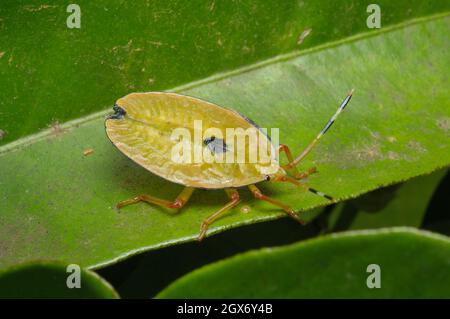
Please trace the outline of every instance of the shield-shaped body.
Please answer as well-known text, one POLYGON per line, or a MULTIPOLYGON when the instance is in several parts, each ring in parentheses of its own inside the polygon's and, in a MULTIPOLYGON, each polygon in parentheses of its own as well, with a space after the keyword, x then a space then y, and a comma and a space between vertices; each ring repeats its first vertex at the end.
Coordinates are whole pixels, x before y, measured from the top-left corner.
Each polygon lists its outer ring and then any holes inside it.
POLYGON ((132 93, 118 100, 115 107, 115 114, 108 118, 105 123, 107 135, 117 148, 134 161, 153 173, 170 181, 190 187, 213 189, 245 186, 263 181, 270 175, 284 172, 278 163, 273 145, 264 132, 250 120, 236 112, 196 98, 172 93, 150 92, 148 93, 132 93))

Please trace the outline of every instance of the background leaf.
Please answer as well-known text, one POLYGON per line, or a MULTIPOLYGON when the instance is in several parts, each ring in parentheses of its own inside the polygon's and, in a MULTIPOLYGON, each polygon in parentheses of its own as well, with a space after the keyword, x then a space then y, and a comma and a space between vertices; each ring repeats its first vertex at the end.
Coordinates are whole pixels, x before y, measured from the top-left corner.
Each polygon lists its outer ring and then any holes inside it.
MULTIPOLYGON (((66 25, 68 3, 55 0, 27 0, 23 1, 2 1, 0 8, 0 119, 0 129, 6 133, 0 144, 10 142, 48 126, 57 121, 61 122, 108 108, 118 98, 132 91, 163 90, 204 78, 215 73, 230 70, 297 49, 299 36, 304 30, 312 28, 314 36, 305 39, 301 48, 308 48, 366 31, 366 8, 370 0, 260 1, 236 1, 196 0, 188 1, 162 0, 146 1, 77 0, 81 13, 81 29, 69 29, 66 25)), ((383 27, 406 20, 450 10, 447 1, 398 0, 394 3, 388 0, 378 0, 383 10, 383 27)))
POLYGON ((67 265, 56 262, 37 261, 11 267, 0 272, 0 298, 118 298, 119 296, 112 287, 104 280, 96 274, 90 271, 82 269, 80 281, 82 287, 69 289, 66 283, 67 277, 74 272, 66 272, 67 265))
POLYGON ((448 269, 450 262, 450 242, 448 238, 421 231, 405 228, 392 228, 372 231, 355 231, 317 238, 289 246, 248 252, 201 268, 179 279, 158 295, 159 298, 450 298, 450 276, 448 269), (381 270, 381 288, 369 289, 366 284, 367 277, 371 274, 366 271, 369 264, 378 264, 381 270))
MULTIPOLYGON (((248 250, 266 247, 280 246, 290 244, 320 235, 321 227, 316 223, 317 217, 303 227, 298 227, 298 224, 287 218, 282 218, 276 220, 248 225, 232 229, 209 238, 200 245, 196 242, 189 242, 141 253, 121 262, 95 270, 99 274, 114 286, 122 298, 147 298, 154 296, 173 281, 193 270, 206 264, 223 259, 248 250), (174 258, 182 262, 173 263, 174 258)), ((318 215, 325 209, 321 208, 308 212, 308 216, 318 215)))
POLYGON ((331 213, 328 230, 330 232, 346 230, 371 229, 392 226, 407 226, 419 228, 422 224, 423 220, 432 197, 439 184, 446 174, 447 168, 426 176, 420 176, 405 183, 393 185, 389 187, 383 188, 377 190, 359 197, 357 199, 338 204, 331 213))
MULTIPOLYGON (((320 172, 310 178, 309 184, 339 199, 346 199, 388 184, 395 183, 448 165, 450 161, 448 121, 450 117, 448 82, 449 57, 447 53, 449 17, 440 15, 409 22, 395 28, 385 28, 335 43, 329 43, 310 51, 284 56, 197 83, 182 91, 240 111, 264 127, 279 127, 281 141, 291 146, 296 154, 317 134, 350 88, 355 87, 357 93, 346 113, 305 163, 303 167, 318 166, 320 172)), ((154 249, 192 240, 197 236, 201 221, 227 201, 223 192, 197 191, 192 198, 191 203, 178 214, 170 214, 159 208, 143 204, 130 207, 118 214, 113 207, 118 200, 145 193, 169 199, 174 198, 181 188, 154 176, 131 162, 111 146, 104 133, 103 118, 99 116, 81 120, 2 147, 0 151, 0 185, 2 200, 0 204, 0 267, 38 258, 56 259, 89 267, 99 267, 145 250, 154 249), (90 156, 83 156, 83 149, 94 149, 90 156)), ((212 234, 237 226, 277 218, 284 215, 271 206, 250 199, 249 193, 243 193, 243 201, 252 208, 250 214, 242 214, 239 207, 211 227, 212 234)), ((305 210, 329 203, 287 185, 266 183, 261 187, 266 193, 292 205, 296 210, 305 210)))

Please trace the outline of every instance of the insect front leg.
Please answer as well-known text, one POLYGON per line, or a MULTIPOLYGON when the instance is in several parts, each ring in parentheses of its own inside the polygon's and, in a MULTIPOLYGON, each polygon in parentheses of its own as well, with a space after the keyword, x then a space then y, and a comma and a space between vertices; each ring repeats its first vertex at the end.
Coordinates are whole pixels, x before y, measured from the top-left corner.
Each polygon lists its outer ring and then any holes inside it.
POLYGON ((263 194, 262 193, 255 185, 249 185, 248 187, 253 194, 255 198, 268 202, 283 209, 288 215, 297 221, 302 224, 304 224, 304 222, 296 213, 291 207, 275 199, 269 197, 263 194))
POLYGON ((317 171, 316 167, 313 167, 309 169, 305 172, 299 172, 299 171, 295 165, 291 167, 291 163, 295 160, 294 159, 290 150, 288 146, 284 144, 280 144, 279 149, 279 153, 284 152, 286 155, 288 159, 289 163, 281 167, 284 169, 291 172, 296 179, 302 179, 306 178, 317 171))
POLYGON ((222 216, 232 208, 236 206, 240 201, 240 197, 238 191, 235 189, 229 188, 231 189, 225 189, 225 191, 230 199, 232 199, 226 205, 216 212, 204 220, 201 225, 200 232, 200 233, 197 239, 200 241, 205 237, 209 225, 222 216))
POLYGON ((149 195, 144 194, 130 199, 119 202, 116 207, 119 209, 125 206, 143 201, 160 206, 174 209, 178 209, 184 206, 191 196, 195 188, 187 187, 183 189, 183 190, 174 201, 169 201, 162 199, 149 195))

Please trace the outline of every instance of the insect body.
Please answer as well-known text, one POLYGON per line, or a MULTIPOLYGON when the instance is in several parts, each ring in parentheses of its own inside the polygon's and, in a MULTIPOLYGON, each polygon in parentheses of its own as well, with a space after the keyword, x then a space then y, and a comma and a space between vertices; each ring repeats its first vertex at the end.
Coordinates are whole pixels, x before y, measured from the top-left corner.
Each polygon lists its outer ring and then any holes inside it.
POLYGON ((203 239, 209 225, 239 203, 240 199, 237 188, 247 186, 256 198, 269 202, 281 208, 291 217, 302 223, 295 211, 287 205, 265 195, 254 185, 259 182, 268 180, 273 181, 289 182, 328 199, 333 198, 307 186, 300 180, 315 172, 315 167, 305 172, 299 172, 296 166, 311 150, 330 127, 351 99, 352 93, 347 96, 337 111, 317 136, 298 157, 294 158, 286 145, 279 145, 279 152, 285 152, 289 162, 285 165, 280 165, 273 152, 263 161, 259 160, 255 161, 247 160, 253 156, 261 159, 251 140, 246 138, 247 132, 256 132, 258 137, 258 145, 269 145, 269 149, 274 147, 271 141, 252 121, 236 112, 196 98, 172 93, 150 92, 148 93, 132 93, 118 100, 113 108, 115 113, 108 117, 105 123, 107 135, 115 146, 131 159, 153 173, 167 180, 187 186, 173 202, 146 195, 142 195, 117 203, 118 208, 142 201, 174 209, 178 209, 184 206, 196 188, 213 189, 224 189, 230 200, 226 205, 203 221, 198 239, 203 239), (236 149, 234 137, 243 143, 243 148, 246 152, 243 161, 236 149), (199 160, 194 157, 201 155, 221 156, 222 161, 199 160), (195 138, 183 140, 174 133, 179 131, 195 138), (234 132, 233 139, 227 139, 220 133, 229 130, 234 132), (199 132, 202 138, 196 138, 199 132))

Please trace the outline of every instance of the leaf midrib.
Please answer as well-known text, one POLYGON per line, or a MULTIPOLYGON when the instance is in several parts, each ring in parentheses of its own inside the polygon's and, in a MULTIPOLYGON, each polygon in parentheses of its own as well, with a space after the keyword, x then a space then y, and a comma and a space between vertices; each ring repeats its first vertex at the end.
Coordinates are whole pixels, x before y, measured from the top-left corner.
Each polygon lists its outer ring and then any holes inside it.
MULTIPOLYGON (((304 50, 297 50, 286 54, 278 55, 272 58, 248 65, 240 67, 230 71, 218 73, 207 78, 181 85, 164 91, 168 91, 177 93, 211 83, 226 79, 271 65, 281 62, 290 60, 302 56, 326 50, 335 47, 387 33, 414 25, 440 19, 450 15, 450 11, 447 12, 426 16, 405 21, 401 23, 375 30, 357 34, 340 40, 330 42, 304 50)), ((46 139, 53 135, 53 128, 49 128, 25 137, 24 137, 0 147, 0 157, 11 152, 17 151, 25 147, 46 139)), ((77 128, 83 125, 105 117, 111 113, 110 106, 104 110, 96 112, 84 117, 69 121, 59 125, 62 130, 67 131, 77 128)))

